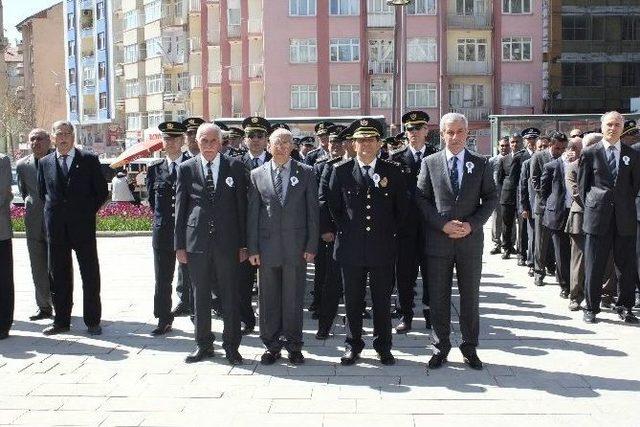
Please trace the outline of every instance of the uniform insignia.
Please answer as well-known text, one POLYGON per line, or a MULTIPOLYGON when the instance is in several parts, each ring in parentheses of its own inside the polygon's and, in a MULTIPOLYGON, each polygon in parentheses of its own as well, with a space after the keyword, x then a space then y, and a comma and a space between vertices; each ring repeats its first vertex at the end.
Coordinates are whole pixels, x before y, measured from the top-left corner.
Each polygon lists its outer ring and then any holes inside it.
POLYGON ((167 123, 166 127, 170 130, 173 129, 174 125, 173 127, 173 123, 167 123))
POLYGON ((253 122, 251 123, 255 123, 254 124, 258 122, 258 118, 257 117, 253 117, 251 121, 253 122))
POLYGON ((229 187, 233 187, 234 183, 233 177, 230 176, 226 178, 225 182, 229 187))
POLYGON ((412 115, 410 116, 412 120, 415 120, 417 118, 417 114, 413 113, 414 114, 410 114, 412 115))
POLYGON ((624 156, 622 159, 626 166, 628 166, 630 162, 630 158, 628 156, 624 156))
POLYGON ((367 126, 368 124, 368 120, 364 119, 360 121, 361 126, 367 126))
POLYGON ((296 176, 292 176, 290 179, 290 180, 292 187, 295 187, 298 183, 299 181, 297 177, 296 176))
POLYGON ((385 188, 387 187, 388 183, 388 179, 385 177, 383 177, 380 181, 379 183, 380 187, 385 188))

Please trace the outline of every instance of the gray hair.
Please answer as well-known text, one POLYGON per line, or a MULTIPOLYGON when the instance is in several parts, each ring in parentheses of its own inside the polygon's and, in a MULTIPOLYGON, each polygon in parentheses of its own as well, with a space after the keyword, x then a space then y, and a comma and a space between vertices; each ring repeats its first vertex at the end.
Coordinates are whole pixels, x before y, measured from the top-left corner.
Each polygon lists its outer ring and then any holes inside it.
POLYGON ((468 121, 466 117, 462 114, 454 112, 444 114, 440 120, 440 132, 444 132, 446 125, 451 123, 460 122, 464 124, 465 129, 468 129, 468 121))
POLYGON ((55 133, 56 130, 61 127, 63 126, 67 127, 73 134, 75 131, 74 126, 70 121, 62 120, 57 120, 59 121, 55 121, 52 125, 52 133, 55 133))
POLYGON ((212 123, 202 123, 198 128, 196 134, 196 140, 200 140, 199 139, 202 135, 208 131, 212 131, 216 134, 218 139, 221 140, 222 138, 222 132, 221 128, 217 125, 212 123))
POLYGON ((603 139, 603 134, 601 133, 589 133, 584 136, 582 140, 583 147, 587 147, 591 145, 593 145, 599 142, 603 139))
POLYGON ((283 128, 277 128, 269 137, 269 144, 275 144, 276 142, 291 143, 293 142, 293 135, 290 131, 283 128))
POLYGON ((620 113, 616 111, 608 111, 601 116, 601 123, 605 123, 604 122, 608 116, 615 116, 624 123, 624 116, 620 113))

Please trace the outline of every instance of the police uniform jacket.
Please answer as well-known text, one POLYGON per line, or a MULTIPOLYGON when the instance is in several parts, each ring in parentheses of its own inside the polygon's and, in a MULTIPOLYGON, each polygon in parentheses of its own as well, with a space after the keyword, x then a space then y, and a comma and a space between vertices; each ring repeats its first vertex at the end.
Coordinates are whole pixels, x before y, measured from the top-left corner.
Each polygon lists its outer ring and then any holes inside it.
POLYGON ((176 176, 172 176, 167 159, 164 159, 149 166, 147 174, 147 190, 149 197, 149 204, 153 212, 152 245, 154 249, 160 249, 170 251, 174 250, 175 201, 175 196, 176 176))

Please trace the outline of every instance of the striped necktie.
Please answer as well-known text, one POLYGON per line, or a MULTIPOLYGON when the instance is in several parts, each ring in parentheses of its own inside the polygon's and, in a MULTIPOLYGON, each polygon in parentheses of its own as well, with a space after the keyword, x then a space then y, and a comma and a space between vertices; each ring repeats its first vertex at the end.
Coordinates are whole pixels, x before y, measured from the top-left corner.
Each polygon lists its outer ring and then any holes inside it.
POLYGON ((452 166, 450 172, 450 177, 452 188, 454 192, 454 195, 457 197, 459 193, 459 176, 457 164, 459 159, 455 156, 453 156, 452 159, 452 166))
POLYGON ((283 202, 283 186, 282 177, 281 172, 282 174, 282 169, 283 168, 279 167, 276 170, 276 174, 274 180, 274 189, 277 196, 281 203, 283 202))
POLYGON ((206 182, 206 186, 209 198, 212 202, 214 200, 215 192, 215 184, 213 178, 211 166, 211 162, 208 162, 206 166, 207 168, 206 182))
POLYGON ((608 151, 609 151, 608 156, 608 165, 611 173, 615 182, 616 178, 617 179, 618 168, 615 155, 616 147, 614 146, 609 146, 608 151))

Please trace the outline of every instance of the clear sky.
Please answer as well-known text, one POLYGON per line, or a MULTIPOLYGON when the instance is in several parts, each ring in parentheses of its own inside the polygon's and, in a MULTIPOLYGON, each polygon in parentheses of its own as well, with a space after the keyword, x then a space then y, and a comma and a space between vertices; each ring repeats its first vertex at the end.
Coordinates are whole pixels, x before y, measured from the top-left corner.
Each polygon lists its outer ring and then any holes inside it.
POLYGON ((37 12, 60 2, 60 0, 2 0, 3 6, 5 37, 7 37, 12 45, 15 44, 15 39, 21 38, 19 33, 14 26, 29 16, 37 12))

